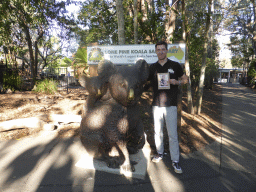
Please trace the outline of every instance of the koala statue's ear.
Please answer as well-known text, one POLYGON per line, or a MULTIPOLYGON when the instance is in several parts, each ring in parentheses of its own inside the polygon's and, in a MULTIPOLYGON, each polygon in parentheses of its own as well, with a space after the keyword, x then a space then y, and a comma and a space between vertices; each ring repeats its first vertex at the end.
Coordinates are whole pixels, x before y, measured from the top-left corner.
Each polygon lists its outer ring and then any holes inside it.
POLYGON ((108 82, 111 75, 117 72, 117 68, 116 67, 111 61, 107 60, 103 60, 99 62, 98 67, 98 74, 99 78, 103 80, 104 82, 108 82))
POLYGON ((139 73, 139 77, 142 82, 146 82, 148 78, 149 74, 149 66, 147 62, 145 60, 141 59, 137 61, 135 65, 139 73))

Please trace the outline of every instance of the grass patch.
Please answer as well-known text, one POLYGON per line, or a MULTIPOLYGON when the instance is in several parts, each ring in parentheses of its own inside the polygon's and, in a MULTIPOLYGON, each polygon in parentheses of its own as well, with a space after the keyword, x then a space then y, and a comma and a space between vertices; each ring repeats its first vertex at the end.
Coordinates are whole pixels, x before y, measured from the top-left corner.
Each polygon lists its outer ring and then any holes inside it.
POLYGON ((33 89, 34 92, 48 94, 55 94, 57 91, 57 85, 58 83, 52 79, 45 79, 43 80, 37 81, 35 87, 33 89))

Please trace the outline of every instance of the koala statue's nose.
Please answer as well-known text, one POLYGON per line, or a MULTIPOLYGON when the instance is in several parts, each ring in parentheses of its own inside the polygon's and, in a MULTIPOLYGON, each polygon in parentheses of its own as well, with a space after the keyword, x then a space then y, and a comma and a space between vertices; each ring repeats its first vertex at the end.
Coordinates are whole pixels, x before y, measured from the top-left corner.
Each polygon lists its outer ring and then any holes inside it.
POLYGON ((134 100, 134 90, 132 89, 129 90, 128 100, 134 100))
POLYGON ((101 90, 99 88, 98 90, 98 94, 100 97, 101 93, 101 90))

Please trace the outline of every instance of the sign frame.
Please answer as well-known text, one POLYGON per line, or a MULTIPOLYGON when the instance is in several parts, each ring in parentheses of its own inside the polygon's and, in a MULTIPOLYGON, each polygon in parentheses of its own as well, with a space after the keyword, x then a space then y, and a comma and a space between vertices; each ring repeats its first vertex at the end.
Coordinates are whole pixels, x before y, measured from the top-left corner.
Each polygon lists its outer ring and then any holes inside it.
MULTIPOLYGON (((135 64, 137 60, 142 59, 146 60, 147 63, 151 64, 157 62, 158 58, 155 52, 155 44, 132 44, 128 45, 108 45, 88 46, 87 49, 87 61, 88 65, 97 65, 100 61, 104 59, 109 60, 113 63, 119 65, 135 64)), ((181 64, 185 64, 186 44, 184 43, 179 43, 177 44, 168 44, 167 47, 168 48, 167 57, 171 60, 178 62, 181 64)))

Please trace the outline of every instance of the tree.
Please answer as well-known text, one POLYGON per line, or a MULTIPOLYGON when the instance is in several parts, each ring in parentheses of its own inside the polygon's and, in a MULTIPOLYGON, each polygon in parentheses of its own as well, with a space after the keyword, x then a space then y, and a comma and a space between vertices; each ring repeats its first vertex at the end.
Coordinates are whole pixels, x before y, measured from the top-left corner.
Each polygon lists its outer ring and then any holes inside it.
POLYGON ((96 41, 99 45, 106 44, 117 44, 118 42, 118 33, 116 13, 115 3, 112 1, 113 2, 102 0, 91 0, 89 1, 85 1, 82 5, 81 9, 79 13, 78 18, 80 21, 80 25, 84 27, 79 29, 77 33, 79 36, 80 43, 79 43, 81 47, 87 46, 90 43, 96 43, 96 41))
POLYGON ((43 1, 20 1, 8 0, 3 2, 0 8, 0 12, 4 12, 3 16, 5 20, 0 24, 6 26, 2 32, 3 33, 10 32, 10 34, 15 33, 17 34, 17 31, 12 31, 12 26, 16 25, 18 28, 18 32, 21 38, 25 38, 26 42, 29 52, 29 59, 31 71, 32 87, 34 85, 37 73, 38 61, 38 45, 39 41, 43 38, 44 34, 49 30, 52 22, 54 20, 60 25, 70 30, 70 27, 72 23, 70 19, 65 15, 66 12, 65 7, 67 3, 63 2, 65 1, 58 2, 54 0, 52 1, 41 0, 43 1))
MULTIPOLYGON (((186 75, 188 76, 189 81, 187 85, 187 95, 188 111, 189 113, 194 114, 193 101, 191 85, 190 67, 189 64, 188 53, 188 48, 186 45, 186 49, 185 68, 186 75)), ((185 0, 182 0, 182 10, 183 26, 183 30, 182 35, 183 33, 183 38, 184 42, 186 42, 187 46, 190 42, 189 41, 189 33, 188 29, 189 29, 187 18, 185 10, 186 10, 185 0)))
POLYGON ((118 29, 118 41, 119 45, 121 45, 125 44, 125 28, 124 13, 123 4, 123 0, 116 0, 116 9, 117 13, 118 29))
POLYGON ((134 44, 138 44, 138 1, 136 0, 134 0, 134 44))
POLYGON ((201 112, 202 100, 203 95, 203 91, 205 76, 206 63, 207 57, 207 52, 209 32, 210 27, 211 23, 211 19, 212 11, 211 13, 212 4, 212 0, 208 0, 208 12, 206 18, 206 25, 204 35, 204 40, 203 53, 202 64, 200 74, 200 79, 198 89, 196 104, 195 108, 195 112, 198 114, 202 113, 201 112))
MULTIPOLYGON (((255 0, 230 0, 228 10, 226 14, 226 18, 227 18, 224 23, 224 27, 232 33, 231 39, 232 38, 237 38, 235 42, 237 44, 237 40, 241 40, 241 44, 245 44, 243 43, 247 41, 244 39, 247 39, 248 44, 251 44, 252 46, 253 55, 256 55, 256 4, 255 0)), ((231 44, 232 46, 232 41, 231 44)))
POLYGON ((251 24, 252 24, 250 32, 252 36, 253 47, 254 55, 256 55, 256 2, 255 0, 251 0, 249 1, 253 4, 252 5, 253 19, 251 24))
MULTIPOLYGON (((169 0, 166 0, 165 5, 166 3, 166 7, 165 30, 166 38, 168 43, 169 43, 173 41, 173 34, 175 30, 176 18, 177 11, 178 5, 179 0, 172 0, 172 4, 173 5, 169 6, 169 0)), ((185 2, 184 3, 185 5, 185 2)))
POLYGON ((51 63, 53 63, 62 58, 61 52, 63 47, 64 47, 60 40, 56 37, 52 36, 44 36, 38 44, 38 53, 41 59, 41 62, 38 63, 38 67, 41 67, 42 70, 46 67, 51 63), (44 65, 41 66, 41 63, 42 64, 44 65))

